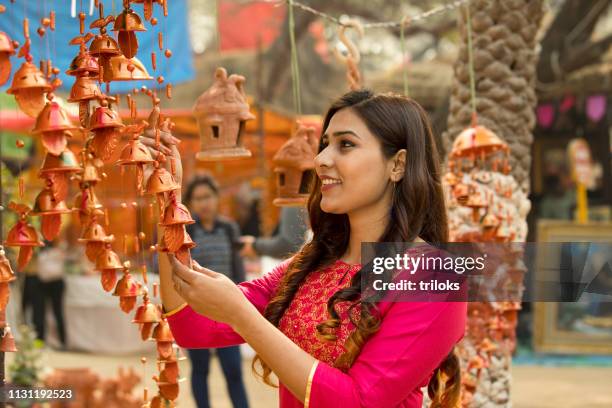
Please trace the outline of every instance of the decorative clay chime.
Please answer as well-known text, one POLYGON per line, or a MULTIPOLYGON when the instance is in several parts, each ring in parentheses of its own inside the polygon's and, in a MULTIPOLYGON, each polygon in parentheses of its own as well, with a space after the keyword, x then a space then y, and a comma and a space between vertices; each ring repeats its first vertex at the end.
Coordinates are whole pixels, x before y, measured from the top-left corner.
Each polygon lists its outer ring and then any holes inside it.
POLYGON ((273 159, 278 196, 273 202, 274 205, 283 206, 301 206, 306 204, 309 194, 309 188, 315 176, 314 171, 314 159, 316 155, 318 144, 315 128, 300 125, 295 133, 279 150, 275 155, 273 159))
POLYGON ((18 269, 22 271, 32 258, 33 252, 33 248, 45 245, 40 240, 37 231, 32 225, 27 222, 27 217, 31 210, 28 206, 12 202, 8 205, 10 209, 18 214, 19 218, 17 222, 9 231, 4 245, 11 247, 19 247, 20 249, 18 259, 18 269))
POLYGON ((6 257, 4 249, 1 245, 0 247, 0 310, 5 310, 9 300, 9 283, 17 279, 12 269, 9 261, 6 257))
POLYGON ((244 89, 245 77, 234 74, 228 77, 227 72, 224 68, 217 68, 215 72, 215 79, 213 85, 197 99, 193 111, 198 123, 201 142, 201 151, 196 155, 197 159, 208 161, 245 157, 251 157, 251 152, 240 145, 247 119, 248 120, 254 119, 254 115, 250 113, 244 89))
POLYGON ((134 58, 137 53, 138 47, 138 41, 136 36, 136 32, 141 31, 146 31, 146 30, 139 15, 131 10, 129 7, 129 2, 127 2, 123 11, 118 15, 115 18, 113 30, 118 32, 118 40, 119 46, 124 56, 129 59, 134 58))
POLYGON ((0 31, 0 86, 4 85, 8 81, 10 77, 11 69, 11 64, 10 57, 15 54, 14 43, 6 33, 0 31))
POLYGON ((59 156, 66 150, 69 138, 73 136, 72 132, 79 129, 72 123, 66 111, 54 99, 52 94, 48 95, 49 100, 41 111, 37 116, 34 128, 31 133, 41 137, 42 143, 46 150, 53 155, 59 156))

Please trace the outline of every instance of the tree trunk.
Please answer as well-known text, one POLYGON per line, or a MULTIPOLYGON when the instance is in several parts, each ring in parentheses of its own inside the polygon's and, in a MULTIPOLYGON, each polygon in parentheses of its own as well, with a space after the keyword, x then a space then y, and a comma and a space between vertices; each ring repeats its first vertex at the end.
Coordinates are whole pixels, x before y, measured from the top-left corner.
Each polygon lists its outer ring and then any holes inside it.
MULTIPOLYGON (((507 175, 494 169, 490 172, 493 182, 486 184, 472 181, 488 202, 488 207, 477 218, 472 216, 472 210, 450 199, 449 220, 452 240, 465 241, 464 232, 477 231, 475 241, 483 241, 482 224, 485 215, 494 215, 501 224, 495 239, 499 241, 503 232, 511 234, 505 241, 525 241, 527 231, 526 216, 529 210, 529 203, 526 197, 529 191, 530 153, 535 116, 536 95, 534 87, 537 61, 536 48, 536 34, 543 15, 543 0, 474 0, 469 3, 473 32, 473 48, 478 124, 487 127, 509 145, 511 172, 507 175)), ((502 303, 470 303, 467 334, 458 348, 462 360, 464 395, 463 405, 473 407, 510 406, 510 365, 512 352, 515 346, 515 325, 520 302, 502 303)), ((450 152, 454 138, 471 124, 470 84, 467 39, 466 14, 462 8, 459 24, 462 43, 455 67, 455 76, 450 102, 448 129, 442 137, 446 154, 450 152)), ((464 174, 470 178, 477 173, 469 171, 464 174)))

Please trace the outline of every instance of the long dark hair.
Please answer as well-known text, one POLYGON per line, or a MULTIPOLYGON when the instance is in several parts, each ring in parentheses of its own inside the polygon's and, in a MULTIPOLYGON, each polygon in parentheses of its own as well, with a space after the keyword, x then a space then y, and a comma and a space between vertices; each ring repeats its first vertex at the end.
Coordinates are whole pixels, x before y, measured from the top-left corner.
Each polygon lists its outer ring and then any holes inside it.
MULTIPOLYGON (((331 106, 324 119, 323 128, 324 134, 334 114, 343 109, 350 108, 364 121, 368 128, 380 141, 383 154, 386 158, 391 158, 401 149, 407 149, 405 176, 393 185, 392 203, 386 228, 378 242, 410 242, 419 237, 432 244, 445 243, 448 239, 448 227, 441 180, 439 158, 432 129, 427 114, 419 104, 410 98, 392 94, 375 94, 367 89, 347 92, 331 106)), ((321 211, 321 181, 316 177, 308 203, 310 223, 314 237, 295 255, 274 296, 265 309, 264 316, 276 327, 293 299, 298 288, 309 273, 332 263, 343 255, 348 247, 350 232, 349 220, 347 214, 332 214, 321 211)), ((354 362, 366 340, 379 329, 380 319, 375 303, 361 302, 361 270, 353 276, 349 287, 336 291, 328 301, 327 307, 330 318, 316 326, 320 336, 328 340, 336 340, 335 330, 340 324, 340 318, 335 306, 340 302, 351 302, 351 308, 360 307, 360 318, 353 322, 356 328, 345 342, 345 352, 334 362, 337 368, 347 370, 354 362)), ((460 384, 458 358, 452 352, 435 371, 427 391, 432 399, 432 407, 451 406, 459 399, 460 384)), ((269 378, 272 370, 257 355, 253 362, 253 369, 258 362, 262 368, 261 376, 267 384, 272 385, 269 378)))

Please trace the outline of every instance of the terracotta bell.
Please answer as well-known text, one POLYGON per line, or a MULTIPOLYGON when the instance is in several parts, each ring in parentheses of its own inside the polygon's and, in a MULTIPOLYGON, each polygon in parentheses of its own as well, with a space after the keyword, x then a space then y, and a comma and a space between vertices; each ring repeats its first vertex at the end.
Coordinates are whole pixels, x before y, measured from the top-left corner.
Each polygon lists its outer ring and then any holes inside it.
POLYGON ((79 53, 71 62, 69 69, 65 73, 72 76, 81 77, 98 77, 99 73, 99 66, 97 58, 96 58, 88 52, 84 51, 79 53))
POLYGON ((100 174, 99 168, 103 166, 103 160, 96 158, 91 154, 87 154, 85 159, 83 161, 82 168, 79 172, 78 177, 79 181, 93 185, 99 182, 102 178, 100 174))
POLYGON ((10 38, 6 33, 0 31, 0 86, 4 85, 8 81, 10 77, 11 69, 11 65, 10 56, 14 55, 15 53, 12 40, 10 38))
POLYGON ((0 283, 7 283, 16 280, 16 277, 11 267, 10 263, 5 254, 4 249, 0 249, 0 283))
POLYGON ((58 156, 54 155, 48 153, 45 157, 41 168, 39 174, 43 176, 50 173, 72 173, 80 171, 80 166, 79 166, 75 156, 68 148, 58 156))
POLYGON ((0 351, 5 352, 17 352, 18 350, 15 343, 15 340, 12 334, 11 330, 9 326, 4 327, 4 334, 1 339, 0 342, 0 351))
POLYGON ((164 228, 163 239, 163 245, 161 249, 163 253, 164 252, 169 251, 167 252, 175 253, 182 249, 190 249, 195 247, 196 245, 193 241, 183 225, 179 224, 180 225, 174 225, 168 226, 164 228))
POLYGON ((161 312, 158 306, 150 302, 145 289, 144 299, 143 304, 137 308, 134 318, 131 322, 140 324, 141 339, 145 341, 151 337, 153 326, 161 320, 161 312))
POLYGON ((53 155, 60 155, 67 147, 67 139, 72 136, 71 131, 79 129, 71 121, 67 113, 57 102, 52 100, 48 102, 36 118, 35 126, 31 133, 36 135, 40 135, 42 140, 43 146, 53 155))
POLYGON ((174 340, 169 324, 166 319, 162 319, 155 327, 152 334, 153 339, 158 342, 173 342, 174 340))
POLYGON ((155 79, 149 75, 149 74, 145 67, 139 59, 135 57, 129 59, 122 55, 118 55, 111 58, 108 63, 108 69, 104 73, 104 78, 105 82, 116 81, 125 81, 148 80, 155 79))
POLYGON ((71 88, 70 96, 67 101, 73 103, 78 102, 89 101, 93 99, 99 98, 102 94, 97 82, 96 78, 92 77, 83 76, 79 76, 71 88))
POLYGON ((13 227, 9 231, 4 245, 11 247, 19 247, 20 249, 18 259, 18 269, 23 270, 30 260, 33 254, 33 248, 35 247, 44 245, 40 240, 37 231, 32 225, 27 223, 27 215, 30 211, 30 208, 22 204, 18 204, 11 202, 9 206, 13 211, 19 214, 19 219, 13 227))
MULTIPOLYGON (((95 210, 90 221, 87 225, 78 241, 86 244, 86 256, 90 261, 95 262, 97 259, 105 249, 106 243, 110 243, 114 241, 114 236, 107 234, 103 226, 98 222, 97 217, 99 213, 104 213, 100 210, 95 210)), ((114 285, 114 283, 108 291, 110 291, 114 285)))
POLYGON ((44 75, 34 64, 26 61, 22 65, 14 75, 11 87, 6 92, 14 95, 20 109, 28 116, 35 118, 45 106, 45 93, 50 92, 51 87, 44 75))
POLYGON ((473 214, 473 221, 478 222, 480 218, 480 209, 488 207, 488 202, 484 199, 482 195, 478 193, 469 195, 467 201, 464 205, 468 207, 472 208, 473 214))
POLYGON ((96 196, 94 189, 90 186, 83 186, 86 188, 82 188, 80 192, 76 194, 74 201, 73 210, 81 212, 86 215, 89 214, 98 209, 102 209, 103 206, 96 196))
POLYGON ((161 226, 182 225, 191 224, 195 223, 191 216, 190 212, 184 204, 180 203, 175 200, 170 200, 164 210, 160 224, 161 226))
POLYGON ((95 266, 97 270, 123 270, 124 266, 116 252, 111 249, 109 244, 101 254, 97 257, 95 266))
POLYGON ((459 134, 453 143, 450 158, 477 157, 480 155, 486 155, 500 151, 507 151, 508 147, 506 143, 501 140, 496 134, 489 129, 480 125, 467 128, 459 134))
POLYGON ((128 58, 132 58, 137 54, 138 46, 138 42, 135 31, 146 31, 146 29, 142 22, 140 16, 128 7, 123 10, 120 14, 115 17, 113 31, 118 31, 118 40, 119 46, 124 56, 128 58))
POLYGON ((153 4, 156 3, 162 5, 164 4, 164 0, 132 0, 132 3, 139 3, 144 5, 144 14, 145 20, 150 21, 153 15, 153 4))
POLYGON ((193 111, 198 123, 201 142, 201 150, 196 157, 201 160, 211 161, 215 160, 246 157, 251 157, 251 152, 240 145, 246 121, 256 118, 250 112, 244 89, 245 77, 233 74, 228 77, 227 72, 224 68, 217 68, 213 85, 198 98, 194 106, 193 111))
POLYGON ((274 170, 278 195, 273 204, 279 206, 301 206, 306 204, 308 198, 311 185, 315 178, 314 165, 314 159, 317 153, 318 143, 314 128, 300 125, 295 133, 279 150, 273 158, 274 170))
POLYGON ((103 99, 100 106, 96 108, 90 119, 90 125, 89 129, 94 133, 94 137, 91 146, 96 156, 107 162, 112 156, 120 141, 121 135, 121 130, 124 126, 118 113, 109 106, 107 100, 103 99))
POLYGON ((73 212, 68 208, 63 200, 59 201, 55 198, 51 189, 46 188, 40 192, 36 199, 36 203, 31 215, 36 216, 41 216, 41 231, 44 238, 49 241, 54 240, 59 235, 61 226, 61 215, 73 212))
POLYGON ((157 165, 157 166, 149 178, 147 182, 145 190, 146 194, 156 194, 163 193, 179 189, 180 185, 176 181, 170 172, 163 167, 157 165))
POLYGON ((124 276, 120 279, 115 288, 113 295, 120 297, 120 309, 126 313, 128 313, 134 308, 138 296, 142 294, 141 284, 129 273, 129 262, 124 262, 124 276))

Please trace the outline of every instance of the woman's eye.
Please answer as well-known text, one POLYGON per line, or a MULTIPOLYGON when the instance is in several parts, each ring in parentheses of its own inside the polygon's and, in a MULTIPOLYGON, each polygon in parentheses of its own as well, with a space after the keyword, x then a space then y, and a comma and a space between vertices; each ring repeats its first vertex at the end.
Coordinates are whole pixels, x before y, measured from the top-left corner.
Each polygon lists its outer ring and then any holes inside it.
POLYGON ((341 143, 340 144, 341 148, 350 147, 356 146, 355 145, 355 144, 348 140, 343 140, 339 142, 341 143))

